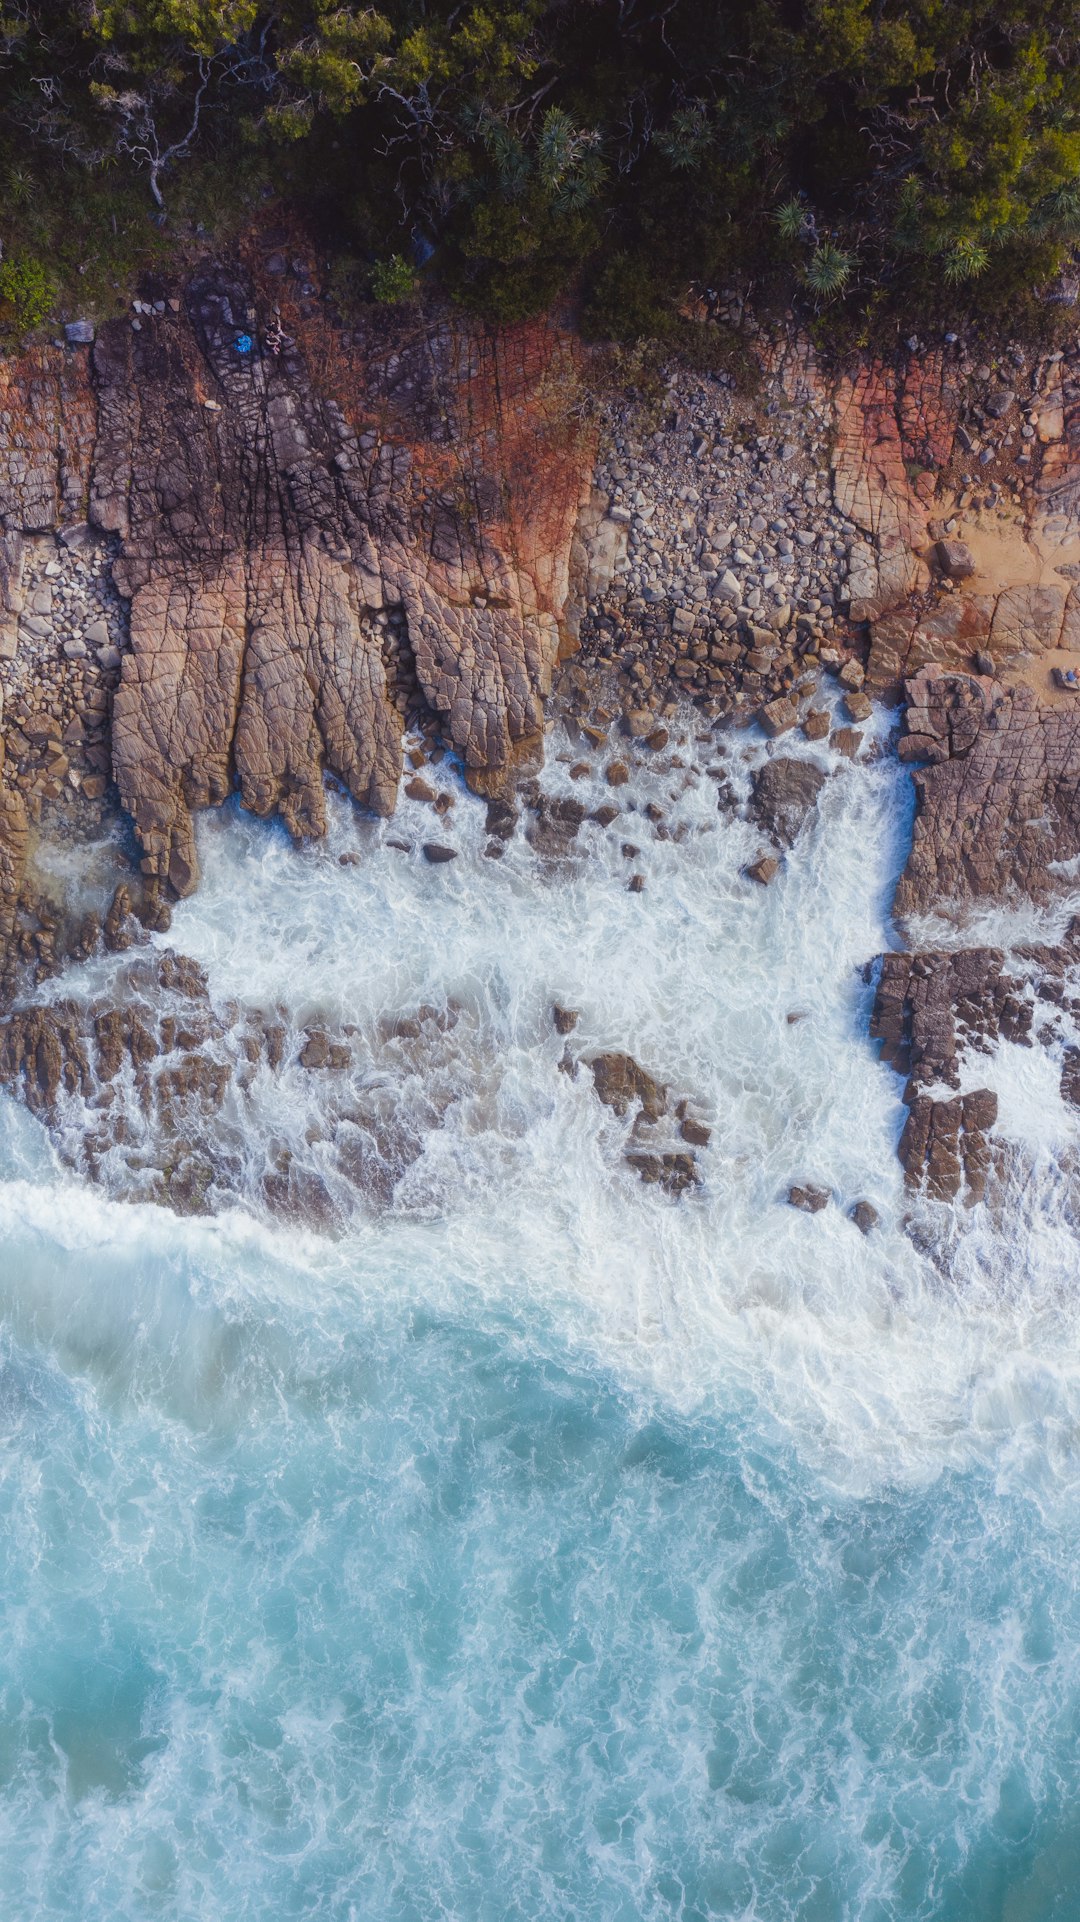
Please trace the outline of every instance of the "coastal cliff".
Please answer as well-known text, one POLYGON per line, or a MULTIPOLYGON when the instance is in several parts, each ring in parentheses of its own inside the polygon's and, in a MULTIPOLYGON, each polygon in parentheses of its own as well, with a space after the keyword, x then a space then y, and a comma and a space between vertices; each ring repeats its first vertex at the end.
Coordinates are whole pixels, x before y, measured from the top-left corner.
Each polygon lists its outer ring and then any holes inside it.
MULTIPOLYGON (((0 1068, 47 1120, 62 1085, 90 1092, 118 1048, 140 1048, 130 1011, 37 1005, 33 986, 103 944, 117 951, 168 925, 171 903, 198 885, 193 816, 236 793, 252 813, 280 816, 298 840, 325 833, 327 777, 377 817, 395 811, 407 730, 459 763, 488 808, 494 855, 525 808, 532 844, 554 858, 568 850, 586 810, 536 791, 546 712, 559 712, 602 752, 615 722, 607 780, 620 786, 627 751, 659 753, 688 701, 717 733, 756 721, 770 740, 806 738, 858 762, 875 701, 903 707, 898 756, 913 769, 916 819, 893 910, 918 951, 886 958, 871 1026, 893 1064, 909 1073, 901 1154, 910 1183, 939 1198, 985 1195, 996 1107, 988 1089, 959 1090, 961 1041, 1031 1040, 1030 984, 1067 975, 1072 934, 1017 972, 996 948, 962 947, 940 966, 921 931, 936 916, 955 950, 972 912, 1063 901, 1080 847, 1080 709, 1053 675, 1080 653, 1080 349, 980 363, 957 342, 826 368, 806 341, 745 323, 758 386, 749 398, 730 377, 671 373, 660 408, 589 401, 587 354, 553 321, 494 331, 444 314, 346 329, 250 249, 241 262, 200 267, 183 287, 154 289, 84 346, 39 348, 0 366, 0 685, 5 695, 0 807, 0 926, 9 1004, 0 1068), (121 879, 107 912, 64 920, 33 882, 32 842, 58 820, 88 835, 119 810, 135 831, 137 872, 121 879), (846 711, 821 703, 832 679, 846 711)), ((813 808, 804 762, 777 753, 749 806, 773 847, 748 873, 767 886, 813 808)), ((185 1092, 220 1108, 218 1077, 197 1075, 185 1092)), ((413 751, 409 793, 449 806, 416 772, 427 756, 413 751)), ((163 985, 199 1003, 203 987, 191 973, 163 985)), ((143 966, 137 995, 153 1003, 154 981, 143 966)))

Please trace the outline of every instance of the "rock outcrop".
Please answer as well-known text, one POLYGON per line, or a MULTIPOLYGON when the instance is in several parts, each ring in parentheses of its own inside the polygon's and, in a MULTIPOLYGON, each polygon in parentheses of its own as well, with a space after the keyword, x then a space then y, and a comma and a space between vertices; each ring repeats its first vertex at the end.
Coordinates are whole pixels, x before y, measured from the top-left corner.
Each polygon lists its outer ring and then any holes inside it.
MULTIPOLYGON (((117 541, 113 578, 130 605, 130 635, 112 711, 112 771, 141 841, 144 872, 184 894, 196 883, 192 814, 238 790, 256 813, 279 813, 298 837, 324 830, 323 774, 333 772, 359 803, 385 814, 395 806, 403 725, 411 708, 434 715, 477 786, 495 792, 538 741, 569 588, 569 560, 579 508, 588 494, 589 448, 572 407, 576 352, 568 336, 543 323, 497 332, 436 321, 403 342, 360 331, 336 337, 335 376, 345 402, 320 387, 295 343, 271 353, 263 342, 269 313, 249 282, 217 267, 197 275, 182 298, 141 304, 141 319, 107 322, 91 350, 44 350, 0 369, 0 641, 19 611, 21 537, 80 519, 117 541)), ((19 823, 6 799, 0 805, 0 917, 19 863, 19 823)))
POLYGON ((221 802, 236 779, 244 804, 260 815, 278 811, 298 837, 324 831, 323 770, 336 774, 356 800, 383 815, 393 810, 401 767, 401 735, 410 699, 433 709, 476 780, 496 785, 524 745, 537 740, 557 650, 569 552, 583 480, 581 460, 564 447, 547 463, 551 494, 543 518, 519 545, 521 514, 499 443, 505 420, 568 349, 552 331, 544 352, 524 334, 475 338, 462 365, 459 341, 436 330, 417 351, 416 377, 441 395, 444 450, 434 463, 406 438, 417 417, 413 385, 408 416, 393 419, 393 400, 372 380, 368 403, 382 399, 382 421, 352 423, 337 403, 316 392, 299 349, 239 352, 235 342, 258 323, 249 288, 217 271, 191 284, 185 313, 135 333, 120 323, 103 328, 93 353, 100 412, 90 505, 91 520, 121 537, 116 579, 131 601, 131 645, 113 710, 114 773, 145 852, 144 867, 184 894, 195 882, 192 810, 221 802), (497 395, 486 420, 469 419, 466 404, 484 415, 477 389, 497 395))
POLYGON ((1054 864, 1071 861, 1080 851, 1080 707, 1043 708, 1029 686, 1006 687, 989 677, 955 676, 931 667, 906 685, 907 703, 900 758, 915 765, 916 813, 911 850, 897 889, 895 911, 902 917, 980 901, 1045 900, 1067 885, 1054 864))
POLYGON ((990 1053, 1000 1039, 1030 1046, 1034 1008, 1024 983, 1007 973, 1001 951, 987 948, 917 954, 891 953, 884 956, 871 1021, 871 1035, 882 1042, 882 1058, 908 1077, 903 1097, 909 1113, 898 1148, 908 1185, 941 1200, 952 1200, 964 1189, 970 1202, 983 1199, 990 1162, 989 1133, 997 1119, 997 1096, 983 1087, 960 1094, 962 1057, 990 1053))

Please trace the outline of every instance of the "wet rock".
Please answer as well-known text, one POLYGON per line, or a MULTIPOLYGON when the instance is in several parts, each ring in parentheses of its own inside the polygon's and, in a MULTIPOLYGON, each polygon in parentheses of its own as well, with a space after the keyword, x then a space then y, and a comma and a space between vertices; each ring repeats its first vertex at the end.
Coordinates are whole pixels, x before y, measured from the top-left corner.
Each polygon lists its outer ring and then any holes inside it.
POLYGON ((605 778, 609 786, 616 787, 624 785, 629 781, 630 773, 627 764, 621 760, 615 760, 608 765, 605 771, 605 778))
POLYGON ((758 717, 763 728, 768 736, 775 738, 795 727, 798 722, 799 716, 797 704, 787 696, 782 696, 768 703, 762 708, 758 717))
POLYGON ((646 1184, 658 1186, 673 1196, 680 1196, 699 1183, 700 1178, 694 1157, 689 1154, 669 1151, 660 1153, 656 1152, 628 1151, 624 1157, 627 1163, 646 1184))
POLYGON ((791 848, 814 809, 827 777, 824 771, 813 762, 780 756, 768 761, 754 775, 750 805, 751 815, 780 846, 791 848))
POLYGON ((763 854, 745 868, 744 872, 748 878, 763 886, 770 884, 780 870, 780 861, 774 856, 763 854))
POLYGON ((560 1035, 567 1035, 574 1030, 579 1019, 579 1011, 564 1008, 558 1004, 554 1004, 552 1011, 553 1022, 556 1032, 560 1035))
POLYGON ((299 1057, 301 1066, 312 1071, 324 1069, 329 1065, 330 1051, 330 1037, 322 1030, 308 1031, 299 1057))
POLYGON ((556 857, 565 854, 578 832, 587 812, 584 805, 572 798, 543 795, 538 802, 535 818, 528 829, 528 839, 538 852, 556 857))
POLYGON ((632 1106, 639 1104, 643 1115, 649 1120, 656 1121, 667 1112, 667 1089, 627 1054, 612 1052, 593 1057, 588 1064, 592 1072, 595 1090, 599 1099, 621 1116, 627 1114, 632 1106))
POLYGON ((807 739, 813 741, 823 739, 828 735, 831 724, 830 713, 825 709, 811 709, 804 718, 803 725, 803 733, 807 739))
POLYGON ((497 797, 488 801, 486 813, 485 826, 487 834, 495 839, 505 842, 512 838, 517 820, 517 812, 513 805, 504 798, 497 797))
POLYGON ((854 1204, 850 1212, 851 1219, 863 1235, 869 1235, 878 1224, 880 1218, 878 1212, 868 1200, 863 1199, 854 1204))
POLYGON ((806 1212, 815 1213, 822 1211, 829 1203, 831 1199, 830 1191, 810 1184, 790 1186, 787 1198, 789 1205, 806 1212))
POLYGON ((405 784, 404 791, 407 797, 413 800, 430 804, 436 802, 436 790, 428 783, 419 776, 415 776, 405 784))
POLYGON ((425 860, 432 864, 438 865, 447 863, 457 859, 457 850, 441 844, 427 842, 422 845, 422 850, 425 860))
POLYGON ((846 727, 841 727, 833 730, 829 738, 829 745, 836 752, 849 759, 857 758, 863 739, 862 733, 857 729, 846 727))
POLYGON ((1076 1108, 1080 1108, 1080 1047, 1071 1044, 1065 1051, 1061 1071, 1060 1090, 1063 1101, 1076 1108))
POLYGON ((106 948, 113 953, 126 951, 138 937, 138 928, 132 910, 131 894, 127 886, 122 883, 116 887, 103 924, 103 937, 106 948))
POLYGON ((707 1147, 711 1140, 711 1130, 707 1125, 694 1117, 685 1114, 680 1125, 680 1133, 683 1140, 693 1147, 707 1147))

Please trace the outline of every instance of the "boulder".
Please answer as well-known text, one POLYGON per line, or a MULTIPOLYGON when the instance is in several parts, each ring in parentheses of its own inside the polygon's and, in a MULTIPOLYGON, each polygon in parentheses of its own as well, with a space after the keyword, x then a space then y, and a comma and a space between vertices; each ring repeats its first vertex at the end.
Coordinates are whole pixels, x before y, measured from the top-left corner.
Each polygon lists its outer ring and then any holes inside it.
POLYGON ((781 696, 767 703, 761 710, 758 717, 763 729, 770 738, 775 738, 795 727, 799 719, 798 706, 789 696, 781 696))
POLYGON ((975 560, 971 550, 964 541, 952 539, 941 539, 936 543, 935 552, 936 563, 940 571, 946 578, 956 581, 968 579, 976 573, 975 560))
POLYGON ((825 771, 811 761, 780 756, 765 763, 754 777, 750 805, 751 814, 779 846, 792 847, 816 804, 827 777, 825 771))

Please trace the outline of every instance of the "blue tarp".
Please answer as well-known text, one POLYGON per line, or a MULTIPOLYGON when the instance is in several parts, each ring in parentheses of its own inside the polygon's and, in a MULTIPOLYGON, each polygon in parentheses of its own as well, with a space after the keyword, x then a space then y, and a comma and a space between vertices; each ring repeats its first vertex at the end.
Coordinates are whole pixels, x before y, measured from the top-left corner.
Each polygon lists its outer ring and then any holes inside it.
POLYGON ((237 336, 234 344, 237 352, 244 355, 249 354, 253 348, 253 340, 251 336, 245 333, 242 333, 237 336))

